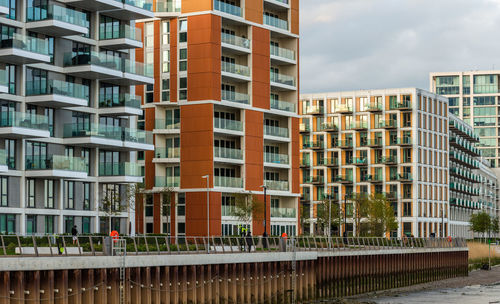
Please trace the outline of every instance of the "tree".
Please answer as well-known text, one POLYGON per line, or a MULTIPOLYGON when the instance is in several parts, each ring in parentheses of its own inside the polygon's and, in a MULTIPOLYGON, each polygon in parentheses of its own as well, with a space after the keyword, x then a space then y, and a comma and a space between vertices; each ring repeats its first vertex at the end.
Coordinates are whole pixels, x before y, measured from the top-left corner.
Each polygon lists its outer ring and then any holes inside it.
MULTIPOLYGON (((144 184, 140 183, 136 183, 132 184, 127 184, 125 189, 117 189, 113 187, 108 188, 104 187, 101 199, 99 206, 99 211, 105 214, 105 217, 107 217, 108 227, 110 232, 112 228, 112 218, 119 215, 124 212, 128 212, 130 216, 130 212, 135 210, 136 206, 135 202, 138 195, 144 192, 144 184)), ((127 219, 127 224, 126 228, 128 234, 130 230, 129 216, 127 219)))
POLYGON ((498 217, 492 217, 490 223, 490 232, 496 234, 498 234, 500 230, 500 226, 499 219, 498 217))
POLYGON ((232 212, 238 219, 240 221, 246 224, 251 224, 252 217, 259 217, 259 215, 263 213, 264 207, 264 203, 259 201, 258 201, 256 197, 250 194, 242 193, 238 193, 234 195, 234 211, 232 212))
POLYGON ((492 226, 491 222, 491 218, 490 215, 483 211, 483 212, 476 213, 471 215, 469 220, 470 224, 470 229, 474 232, 478 233, 482 233, 484 238, 486 232, 488 232, 492 226))
MULTIPOLYGON (((328 230, 325 228, 332 229, 328 226, 330 219, 332 224, 337 224, 337 227, 340 227, 342 219, 341 210, 339 204, 336 202, 332 202, 330 207, 330 201, 327 199, 324 200, 316 205, 317 210, 316 215, 317 222, 316 224, 318 228, 323 234, 328 234, 328 230)), ((331 231, 330 234, 331 236, 331 231)))
POLYGON ((365 194, 359 193, 353 193, 352 196, 351 200, 353 204, 353 213, 352 215, 355 226, 356 236, 359 237, 361 233, 361 223, 363 219, 367 217, 369 209, 369 202, 370 204, 369 196, 365 194))
POLYGON ((394 211, 389 201, 383 195, 379 194, 375 194, 370 196, 369 200, 368 215, 368 219, 370 230, 370 235, 380 237, 387 233, 398 228, 398 225, 394 211))

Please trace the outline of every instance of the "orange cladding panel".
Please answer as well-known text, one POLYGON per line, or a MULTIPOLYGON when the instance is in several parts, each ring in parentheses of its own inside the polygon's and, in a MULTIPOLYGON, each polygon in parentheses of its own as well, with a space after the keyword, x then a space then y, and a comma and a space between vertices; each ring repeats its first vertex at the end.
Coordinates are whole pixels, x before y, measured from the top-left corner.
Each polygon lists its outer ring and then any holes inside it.
POLYGON ((245 110, 245 163, 246 167, 245 176, 246 190, 261 191, 260 187, 263 183, 263 113, 261 112, 249 110, 245 110))
POLYGON ((292 156, 291 162, 292 172, 292 182, 291 189, 293 193, 300 193, 299 170, 300 149, 299 145, 300 145, 299 122, 299 118, 291 118, 291 124, 292 140, 291 144, 292 150, 291 156, 292 156))
POLYGON ((291 32, 294 34, 299 35, 299 0, 289 0, 292 2, 290 3, 291 9, 291 32))
POLYGON ((253 86, 252 90, 253 106, 258 108, 269 109, 270 107, 270 33, 267 29, 263 29, 258 27, 252 27, 252 82, 253 86))
POLYGON ((215 15, 206 14, 204 15, 192 16, 188 17, 188 101, 211 100, 220 100, 221 86, 221 18, 215 15))
MULTIPOLYGON (((191 236, 207 236, 207 192, 186 192, 186 235, 191 236)), ((210 210, 209 214, 210 220, 210 235, 221 235, 221 192, 209 192, 209 202, 210 210)))
POLYGON ((263 22, 263 1, 255 1, 257 0, 250 1, 246 0, 248 1, 245 1, 245 16, 246 20, 260 24, 264 23, 263 22))
POLYGON ((213 178, 213 109, 213 104, 203 104, 199 105, 186 105, 181 107, 181 188, 206 188, 206 183, 202 176, 208 174, 213 178))
POLYGON ((212 10, 212 4, 213 0, 182 0, 182 7, 181 9, 182 13, 188 13, 206 11, 212 10))

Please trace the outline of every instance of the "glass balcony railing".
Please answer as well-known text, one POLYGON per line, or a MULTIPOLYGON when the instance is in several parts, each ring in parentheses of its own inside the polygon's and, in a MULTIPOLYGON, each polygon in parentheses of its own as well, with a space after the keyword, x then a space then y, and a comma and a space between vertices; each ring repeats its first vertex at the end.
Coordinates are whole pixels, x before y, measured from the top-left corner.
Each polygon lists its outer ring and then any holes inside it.
POLYGON ((277 127, 273 126, 265 125, 264 128, 264 135, 272 136, 283 137, 288 138, 289 136, 288 129, 286 128, 277 127))
POLYGON ((245 104, 249 104, 250 102, 250 98, 248 94, 246 94, 225 90, 221 90, 221 99, 225 101, 237 102, 238 103, 245 104))
POLYGON ((300 166, 310 166, 310 159, 308 158, 303 158, 300 162, 300 166))
POLYGON ((171 188, 180 187, 180 176, 168 176, 170 177, 162 176, 156 176, 155 179, 155 187, 162 188, 171 188))
POLYGON ((375 127, 378 128, 396 128, 397 126, 397 122, 394 120, 381 120, 377 123, 376 121, 375 123, 375 127))
POLYGON ((84 158, 77 157, 73 157, 61 155, 26 155, 25 160, 25 166, 26 170, 59 170, 81 172, 87 172, 86 162, 84 158))
POLYGON ((281 84, 295 87, 295 77, 290 76, 277 73, 271 71, 270 74, 270 81, 272 82, 281 84))
POLYGON ((224 216, 237 216, 236 207, 233 205, 222 205, 221 208, 221 215, 224 216))
POLYGON ((180 122, 175 122, 170 119, 166 120, 167 119, 155 119, 155 129, 164 130, 180 130, 180 122))
POLYGON ((100 124, 94 124, 92 123, 85 126, 81 125, 73 124, 65 124, 63 130, 63 138, 82 137, 99 137, 114 140, 123 140, 123 130, 121 127, 104 125, 100 124))
POLYGON ((263 16, 264 20, 264 24, 267 25, 281 29, 286 30, 288 30, 288 21, 265 14, 263 16))
POLYGON ((45 95, 57 95, 71 97, 73 98, 89 100, 89 87, 81 84, 77 84, 59 80, 50 79, 43 81, 26 81, 26 96, 45 95))
POLYGON ((146 77, 153 78, 154 76, 154 65, 152 64, 147 64, 140 62, 134 61, 127 59, 123 59, 124 68, 123 72, 146 77))
POLYGON ((295 113, 296 109, 295 104, 290 102, 282 101, 274 99, 271 99, 270 101, 270 105, 271 109, 274 109, 284 111, 291 112, 295 113))
POLYGON ((48 39, 42 39, 34 37, 27 36, 15 33, 9 37, 5 37, 0 43, 0 48, 4 49, 5 48, 13 48, 30 52, 44 55, 48 55, 48 39))
POLYGON ((140 109, 141 103, 141 96, 128 94, 126 92, 121 94, 113 94, 109 95, 99 94, 99 107, 102 108, 125 107, 129 107, 133 108, 140 109))
POLYGON ((383 143, 382 138, 376 138, 374 139, 368 139, 367 144, 367 146, 382 146, 383 143))
POLYGON ((218 158, 241 160, 243 159, 243 154, 241 149, 235 149, 220 147, 214 147, 215 153, 215 157, 218 158))
POLYGON ((216 187, 220 187, 237 188, 243 188, 243 182, 242 178, 236 177, 235 177, 234 177, 214 176, 215 184, 216 187))
POLYGON ((363 105, 365 106, 364 107, 365 111, 382 111, 382 104, 374 103, 367 103, 363 105))
POLYGON ((83 54, 76 54, 72 52, 68 52, 64 54, 64 58, 63 62, 65 67, 67 66, 90 65, 94 65, 119 71, 123 71, 123 58, 116 56, 110 55, 100 52, 91 52, 83 54))
POLYGON ((250 75, 250 70, 248 66, 222 61, 221 62, 221 68, 222 72, 225 72, 242 76, 249 77, 250 75))
POLYGON ((6 165, 10 168, 12 168, 15 167, 10 164, 11 161, 12 160, 7 158, 7 154, 5 149, 0 149, 0 165, 6 166, 6 165))
POLYGON ((144 9, 150 11, 152 11, 153 5, 153 1, 151 0, 122 0, 124 4, 130 5, 139 8, 144 9))
POLYGON ((265 180, 264 183, 268 190, 283 191, 288 191, 289 189, 289 182, 287 181, 279 181, 269 180, 265 180))
POLYGON ((168 13, 175 12, 181 12, 181 0, 164 0, 162 1, 156 1, 156 7, 155 12, 164 12, 168 13))
POLYGON ((345 104, 340 104, 336 106, 335 105, 333 112, 336 113, 348 113, 353 111, 352 108, 352 106, 345 104))
POLYGON ((118 26, 108 27, 105 23, 101 23, 99 30, 99 39, 102 40, 119 39, 124 38, 133 40, 141 42, 142 40, 142 32, 140 28, 133 27, 125 24, 121 24, 118 26))
POLYGON ((284 218, 296 218, 296 209, 292 208, 286 208, 272 207, 271 210, 271 217, 284 218))
POLYGON ((153 136, 152 132, 148 131, 127 128, 123 128, 123 135, 124 133, 123 140, 125 141, 143 144, 153 145, 153 136))
POLYGON ((9 112, 3 111, 5 112, 0 112, 0 127, 16 127, 32 129, 47 131, 49 130, 48 122, 48 118, 46 116, 30 114, 19 112, 9 112))
POLYGON ((26 10, 27 14, 27 22, 41 21, 46 20, 55 20, 87 28, 87 18, 85 13, 61 6, 52 4, 38 7, 34 7, 29 5, 26 10))
POLYGON ((414 142, 412 142, 412 138, 410 137, 400 137, 402 138, 397 138, 397 144, 400 145, 410 145, 414 142))
POLYGON ((323 131, 327 130, 338 131, 338 125, 332 122, 324 122, 326 123, 322 123, 319 127, 319 131, 323 131))
POLYGON ((292 50, 280 47, 273 45, 271 45, 270 50, 270 55, 273 56, 279 57, 291 60, 295 60, 296 59, 295 52, 292 50))
POLYGON ((138 163, 122 162, 120 163, 99 163, 99 176, 133 176, 138 177, 142 176, 141 171, 141 167, 138 163))
POLYGON ((243 48, 250 49, 250 40, 245 38, 230 34, 226 33, 221 33, 221 42, 243 48))
POLYGON ((214 0, 214 10, 220 11, 226 13, 237 16, 241 17, 242 15, 242 11, 240 7, 238 6, 232 5, 218 0, 214 0))
POLYGON ((180 148, 178 147, 170 148, 162 147, 159 147, 155 148, 155 158, 180 158, 180 148))
POLYGON ((289 156, 285 154, 269 153, 264 153, 264 160, 266 163, 285 164, 289 164, 289 156))
POLYGON ((356 165, 367 165, 367 162, 368 164, 367 158, 353 158, 353 159, 352 163, 356 165))
POLYGON ((243 124, 241 121, 225 119, 221 118, 214 118, 214 128, 221 129, 236 131, 243 131, 243 124))

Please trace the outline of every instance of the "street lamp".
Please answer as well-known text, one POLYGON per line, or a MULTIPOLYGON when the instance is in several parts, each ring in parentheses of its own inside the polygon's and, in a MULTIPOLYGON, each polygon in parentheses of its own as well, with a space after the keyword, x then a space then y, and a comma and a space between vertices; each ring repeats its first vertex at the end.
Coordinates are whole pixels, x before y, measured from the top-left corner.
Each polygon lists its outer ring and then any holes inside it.
POLYGON ((264 232, 266 236, 267 234, 267 203, 266 196, 267 186, 265 185, 263 185, 260 187, 264 189, 264 232))
POLYGON ((207 243, 209 242, 210 234, 210 224, 209 219, 210 215, 209 206, 209 179, 210 175, 205 175, 201 177, 205 179, 206 179, 207 191, 207 228, 207 243))

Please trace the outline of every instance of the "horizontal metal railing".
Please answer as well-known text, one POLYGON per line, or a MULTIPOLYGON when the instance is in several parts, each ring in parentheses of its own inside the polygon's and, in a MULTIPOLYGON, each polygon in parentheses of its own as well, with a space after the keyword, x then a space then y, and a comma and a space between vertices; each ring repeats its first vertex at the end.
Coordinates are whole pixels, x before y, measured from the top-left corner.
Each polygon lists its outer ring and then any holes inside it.
MULTIPOLYGON (((280 252, 289 251, 304 252, 309 251, 322 252, 404 250, 419 249, 442 249, 449 248, 462 249, 467 247, 466 240, 458 238, 423 238, 405 237, 401 238, 353 237, 302 236, 293 238, 240 236, 184 237, 176 237, 165 235, 141 235, 132 237, 119 237, 126 242, 127 255, 157 255, 180 254, 211 254, 234 253, 280 252)), ((23 236, 17 235, 0 235, 0 257, 27 256, 97 256, 112 255, 112 243, 117 241, 107 236, 83 235, 75 237, 68 235, 23 236)))

